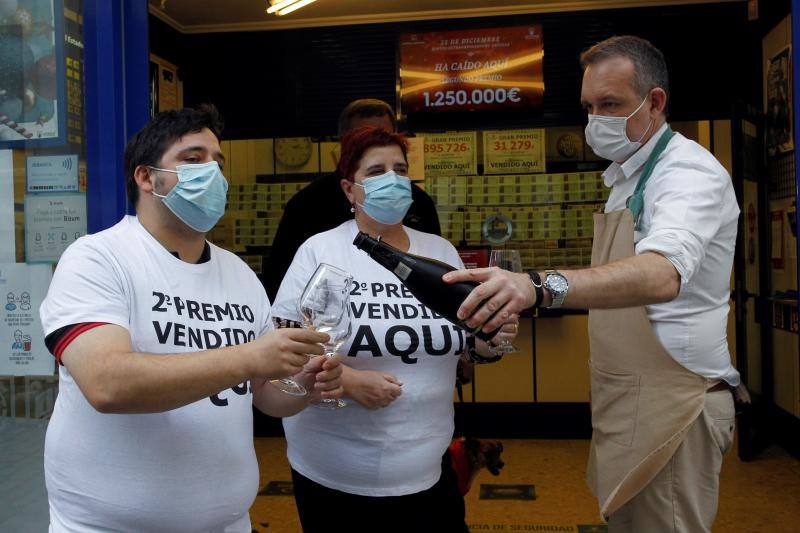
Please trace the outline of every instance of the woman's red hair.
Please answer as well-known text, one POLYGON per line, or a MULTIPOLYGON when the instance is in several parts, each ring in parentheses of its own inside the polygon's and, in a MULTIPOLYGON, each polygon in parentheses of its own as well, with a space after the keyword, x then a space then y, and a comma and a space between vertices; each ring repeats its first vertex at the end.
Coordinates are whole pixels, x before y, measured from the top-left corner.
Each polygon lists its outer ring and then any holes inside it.
POLYGON ((341 142, 341 155, 337 166, 336 173, 339 178, 354 181, 354 176, 366 151, 371 147, 397 145, 401 150, 407 162, 408 143, 403 135, 372 126, 364 126, 351 131, 345 135, 341 142))

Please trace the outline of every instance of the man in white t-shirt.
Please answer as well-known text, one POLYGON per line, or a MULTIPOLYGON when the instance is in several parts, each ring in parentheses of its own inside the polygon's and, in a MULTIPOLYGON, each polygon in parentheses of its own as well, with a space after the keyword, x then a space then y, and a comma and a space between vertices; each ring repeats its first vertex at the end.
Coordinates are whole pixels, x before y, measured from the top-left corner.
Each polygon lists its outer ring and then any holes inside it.
POLYGON ((129 141, 125 155, 127 189, 138 216, 126 216, 112 228, 79 240, 64 252, 40 311, 48 345, 60 364, 60 391, 47 432, 44 459, 52 532, 95 531, 178 531, 251 532, 248 511, 257 493, 259 474, 252 439, 252 405, 273 416, 289 416, 302 410, 312 397, 338 398, 342 392, 338 359, 308 358, 305 354, 322 354, 326 334, 294 329, 272 331, 269 299, 255 275, 240 258, 205 241, 205 235, 224 213, 227 183, 220 169, 225 162, 219 146, 219 121, 215 108, 208 106, 196 110, 182 109, 159 114, 129 141), (294 376, 313 394, 302 398, 287 396, 268 383, 270 379, 294 376))

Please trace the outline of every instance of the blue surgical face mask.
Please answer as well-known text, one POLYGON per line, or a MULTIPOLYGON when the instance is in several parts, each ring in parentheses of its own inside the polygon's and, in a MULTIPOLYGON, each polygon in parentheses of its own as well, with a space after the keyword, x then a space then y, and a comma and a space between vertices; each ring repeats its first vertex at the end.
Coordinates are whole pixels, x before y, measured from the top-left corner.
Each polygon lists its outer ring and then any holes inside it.
POLYGON ((169 210, 188 226, 198 232, 205 233, 215 226, 224 213, 227 197, 228 183, 215 160, 207 163, 178 165, 175 170, 164 169, 155 167, 148 167, 154 170, 178 174, 178 183, 164 196, 153 191, 153 195, 159 197, 169 210))
POLYGON ((384 174, 366 179, 363 184, 355 183, 355 185, 365 188, 365 199, 364 204, 358 204, 365 212, 369 216, 380 223, 388 225, 396 224, 402 221, 411 205, 412 201, 412 192, 410 178, 398 175, 391 170, 384 174))

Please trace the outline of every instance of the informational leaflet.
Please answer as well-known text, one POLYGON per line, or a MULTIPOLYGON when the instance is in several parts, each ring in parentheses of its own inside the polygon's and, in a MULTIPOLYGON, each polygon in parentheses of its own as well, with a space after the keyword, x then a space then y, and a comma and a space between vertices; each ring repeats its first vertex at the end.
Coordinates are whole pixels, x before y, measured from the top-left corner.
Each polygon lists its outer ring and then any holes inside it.
POLYGON ((28 193, 52 192, 79 192, 79 174, 78 155, 72 155, 65 155, 31 156, 26 158, 26 177, 28 193))
POLYGON ((13 162, 11 150, 0 150, 0 262, 10 263, 15 262, 15 233, 14 200, 13 162))
POLYGON ((545 173, 545 129, 521 129, 519 130, 484 131, 484 174, 545 173))
POLYGON ((63 252, 68 246, 87 233, 86 198, 84 193, 66 193, 62 194, 41 194, 25 195, 25 246, 27 262, 57 262, 63 252))
POLYGON ((459 175, 472 175, 477 174, 477 131, 458 131, 435 134, 425 134, 424 141, 425 173, 427 177, 459 175))
POLYGON ((44 335, 39 315, 39 308, 46 295, 52 276, 52 267, 47 264, 32 265, 23 263, 0 263, 0 292, 2 305, 0 327, 0 375, 53 375, 55 370, 53 357, 49 353, 44 342, 44 335))

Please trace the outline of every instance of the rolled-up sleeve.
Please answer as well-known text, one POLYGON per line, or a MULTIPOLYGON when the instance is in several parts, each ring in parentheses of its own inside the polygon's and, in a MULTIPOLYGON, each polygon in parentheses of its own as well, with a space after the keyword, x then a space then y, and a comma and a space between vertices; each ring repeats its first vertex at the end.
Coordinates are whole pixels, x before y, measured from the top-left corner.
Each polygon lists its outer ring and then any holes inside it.
POLYGON ((646 235, 636 245, 636 253, 655 252, 661 254, 673 264, 680 276, 682 285, 689 283, 704 258, 709 244, 719 230, 721 223, 721 207, 726 184, 730 179, 725 171, 685 162, 676 162, 652 177, 645 191, 645 207, 652 206, 650 217, 645 211, 644 228, 646 235))

